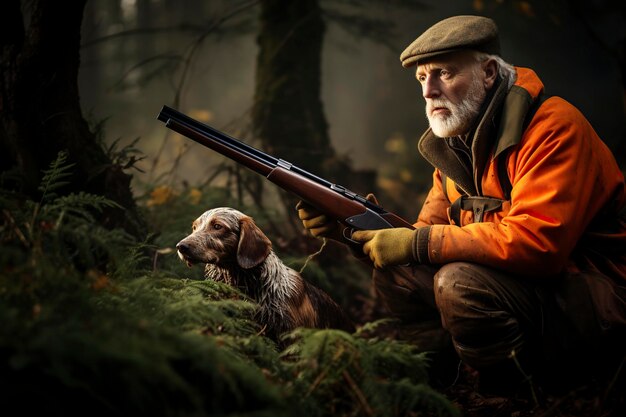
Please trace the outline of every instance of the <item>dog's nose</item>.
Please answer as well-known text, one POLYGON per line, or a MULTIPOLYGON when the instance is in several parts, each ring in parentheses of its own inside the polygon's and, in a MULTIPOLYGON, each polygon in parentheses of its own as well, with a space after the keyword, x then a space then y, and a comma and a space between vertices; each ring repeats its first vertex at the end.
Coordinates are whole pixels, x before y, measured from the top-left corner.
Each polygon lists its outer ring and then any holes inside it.
POLYGON ((175 246, 180 253, 185 254, 189 254, 190 250, 190 246, 182 241, 175 246))

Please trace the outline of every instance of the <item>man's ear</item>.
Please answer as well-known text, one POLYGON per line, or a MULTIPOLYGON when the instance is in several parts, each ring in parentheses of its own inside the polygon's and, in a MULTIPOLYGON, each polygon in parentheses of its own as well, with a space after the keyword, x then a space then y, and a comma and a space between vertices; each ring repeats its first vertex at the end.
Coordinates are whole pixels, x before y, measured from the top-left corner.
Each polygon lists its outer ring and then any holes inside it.
POLYGON ((270 252, 271 248, 271 242, 263 232, 257 227, 252 218, 246 216, 241 218, 240 223, 240 234, 237 252, 237 262, 240 267, 244 269, 249 269, 258 265, 266 259, 270 252))
POLYGON ((484 86, 486 90, 490 90, 493 86, 497 78, 498 74, 498 66, 497 62, 493 59, 488 59, 482 63, 482 67, 485 75, 484 86))

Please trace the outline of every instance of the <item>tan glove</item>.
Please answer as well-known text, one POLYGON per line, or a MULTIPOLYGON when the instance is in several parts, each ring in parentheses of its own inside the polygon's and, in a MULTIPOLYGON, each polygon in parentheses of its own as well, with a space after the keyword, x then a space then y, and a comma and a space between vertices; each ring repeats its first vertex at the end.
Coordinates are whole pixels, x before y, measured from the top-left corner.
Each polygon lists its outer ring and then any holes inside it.
POLYGON ((405 264, 416 261, 414 253, 415 240, 419 231, 406 228, 401 227, 388 229, 355 231, 352 235, 352 239, 363 244, 363 251, 370 259, 376 268, 382 269, 388 266, 405 264))
MULTIPOLYGON (((314 237, 323 237, 332 239, 344 243, 346 243, 343 232, 347 227, 341 224, 337 221, 330 218, 309 204, 301 200, 297 203, 296 208, 299 217, 305 229, 309 231, 314 237)), ((374 194, 370 193, 366 195, 366 200, 378 205, 379 204, 374 194)))
POLYGON ((324 237, 336 240, 341 241, 341 231, 342 229, 337 221, 329 218, 314 207, 303 201, 299 201, 295 207, 298 213, 298 216, 302 223, 305 229, 309 231, 314 237, 324 237))

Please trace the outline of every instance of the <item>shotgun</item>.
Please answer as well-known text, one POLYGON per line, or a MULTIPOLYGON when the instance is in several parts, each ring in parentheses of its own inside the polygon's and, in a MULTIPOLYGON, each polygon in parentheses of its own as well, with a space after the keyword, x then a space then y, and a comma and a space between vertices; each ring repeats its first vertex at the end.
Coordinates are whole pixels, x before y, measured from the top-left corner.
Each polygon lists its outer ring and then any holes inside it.
POLYGON ((264 176, 276 185, 300 198, 332 218, 336 219, 353 230, 368 230, 398 227, 415 228, 403 219, 340 185, 335 184, 281 159, 276 158, 238 140, 212 127, 202 123, 168 106, 163 106, 157 117, 168 128, 211 149, 264 176))

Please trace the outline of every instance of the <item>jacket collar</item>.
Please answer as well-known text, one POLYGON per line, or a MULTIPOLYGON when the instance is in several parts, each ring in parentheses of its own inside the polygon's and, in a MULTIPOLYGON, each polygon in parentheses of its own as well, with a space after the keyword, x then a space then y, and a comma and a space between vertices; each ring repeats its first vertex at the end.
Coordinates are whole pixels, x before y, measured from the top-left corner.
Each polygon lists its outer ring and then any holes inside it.
POLYGON ((505 100, 500 118, 498 131, 494 148, 493 159, 507 149, 520 143, 523 134, 526 127, 525 122, 530 109, 543 91, 544 87, 534 71, 524 68, 517 68, 518 77, 515 84, 511 88, 505 100))

